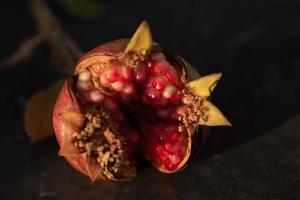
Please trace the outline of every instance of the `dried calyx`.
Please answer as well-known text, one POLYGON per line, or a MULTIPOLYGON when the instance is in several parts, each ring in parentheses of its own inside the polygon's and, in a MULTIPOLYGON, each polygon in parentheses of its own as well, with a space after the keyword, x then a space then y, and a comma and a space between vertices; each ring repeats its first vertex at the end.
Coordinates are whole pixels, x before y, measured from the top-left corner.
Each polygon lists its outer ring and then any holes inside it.
POLYGON ((61 147, 60 153, 77 169, 90 177, 93 181, 101 179, 108 180, 130 180, 136 176, 136 155, 141 153, 159 170, 166 173, 172 173, 178 171, 186 164, 191 152, 192 136, 197 128, 202 125, 207 126, 230 125, 228 121, 216 107, 207 100, 222 74, 214 74, 197 79, 187 83, 188 78, 186 74, 189 67, 184 60, 177 56, 164 53, 158 45, 154 45, 148 24, 143 22, 130 41, 126 40, 119 40, 108 43, 94 49, 84 55, 77 65, 74 75, 71 80, 67 81, 58 98, 53 118, 56 135, 61 147))

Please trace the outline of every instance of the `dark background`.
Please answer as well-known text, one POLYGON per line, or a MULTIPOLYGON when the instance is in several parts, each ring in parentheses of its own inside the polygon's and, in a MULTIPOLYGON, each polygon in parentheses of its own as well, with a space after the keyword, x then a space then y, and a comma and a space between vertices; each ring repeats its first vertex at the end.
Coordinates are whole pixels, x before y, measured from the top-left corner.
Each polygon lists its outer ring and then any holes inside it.
MULTIPOLYGON (((300 94, 300 2, 284 0, 192 0, 188 1, 170 0, 130 1, 104 0, 105 14, 99 18, 92 20, 79 19, 66 13, 60 6, 49 0, 50 7, 61 21, 67 31, 84 51, 88 50, 99 44, 115 39, 131 36, 140 22, 145 18, 151 26, 154 39, 169 51, 178 53, 199 69, 202 74, 208 74, 214 72, 223 72, 223 77, 213 95, 213 102, 223 111, 233 124, 232 128, 213 128, 207 143, 195 165, 204 170, 215 169, 206 178, 204 182, 199 174, 194 174, 195 167, 189 167, 182 173, 168 176, 160 174, 148 167, 142 170, 137 180, 129 184, 97 184, 93 187, 87 179, 69 167, 62 158, 55 156, 58 148, 53 138, 34 145, 30 143, 23 127, 23 113, 26 100, 38 90, 47 87, 62 75, 51 66, 48 47, 45 43, 36 49, 31 59, 12 68, 0 72, 1 137, 0 150, 1 154, 0 195, 4 195, 5 199, 85 199, 105 197, 111 199, 142 197, 148 199, 156 198, 167 199, 251 199, 300 199, 300 174, 296 167, 300 165, 293 157, 287 165, 291 167, 284 170, 272 171, 268 179, 260 175, 252 175, 253 171, 265 170, 272 167, 268 165, 268 159, 273 159, 266 154, 262 159, 267 162, 264 169, 256 169, 251 163, 257 161, 245 158, 245 154, 224 157, 223 163, 238 162, 249 164, 241 167, 242 174, 249 178, 258 177, 253 191, 248 182, 243 188, 241 183, 230 181, 221 172, 230 170, 230 166, 215 167, 214 158, 237 149, 243 144, 251 142, 251 155, 260 155, 255 140, 299 114, 300 108, 299 98, 300 94), (260 191, 264 186, 268 189, 260 191), (187 180, 186 184, 180 180, 187 180), (281 181, 285 181, 282 188, 281 181), (215 175, 221 175, 216 179, 215 175), (182 185, 188 185, 185 189, 182 185)), ((13 52, 22 40, 35 34, 36 28, 35 20, 29 10, 25 1, 1 1, 0 14, 1 33, 0 42, 0 60, 3 60, 13 52)), ((278 153, 275 148, 269 154, 275 155, 279 154, 288 159, 289 153, 282 155, 283 147, 278 153)), ((299 126, 295 126, 294 131, 300 133, 299 126)), ((270 161, 273 166, 276 161, 270 161)))

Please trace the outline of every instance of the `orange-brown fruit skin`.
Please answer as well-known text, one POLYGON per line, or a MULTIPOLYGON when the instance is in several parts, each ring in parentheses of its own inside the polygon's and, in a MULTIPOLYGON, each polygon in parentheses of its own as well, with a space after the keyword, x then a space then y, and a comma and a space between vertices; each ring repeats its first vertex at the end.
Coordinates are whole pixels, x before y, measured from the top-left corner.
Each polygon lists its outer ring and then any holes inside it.
MULTIPOLYGON (((57 99, 55 107, 53 113, 53 122, 55 134, 58 142, 61 147, 62 145, 62 138, 67 137, 71 134, 71 128, 62 128, 68 126, 62 121, 64 120, 60 117, 60 113, 72 111, 73 112, 80 112, 80 108, 78 103, 74 95, 72 81, 74 80, 71 78, 65 82, 57 99)), ((128 43, 130 39, 120 39, 99 46, 91 50, 83 55, 76 66, 74 74, 76 75, 82 71, 84 65, 81 65, 84 61, 90 58, 97 56, 118 56, 122 54, 128 43)), ((86 157, 79 154, 69 156, 64 156, 67 161, 76 169, 83 174, 88 175, 88 173, 84 167, 87 161, 86 157)), ((186 164, 191 152, 191 139, 194 133, 194 129, 189 135, 189 143, 190 143, 188 151, 187 156, 181 163, 179 168, 175 171, 170 171, 154 164, 153 165, 160 171, 166 173, 173 173, 183 169, 186 164)), ((204 143, 208 135, 207 126, 204 132, 199 126, 198 130, 202 132, 200 146, 204 143)), ((194 69, 185 69, 191 66, 182 66, 186 72, 186 79, 189 80, 189 75, 188 70, 196 70, 194 69)), ((156 43, 152 48, 156 50, 160 50, 160 48, 156 43)))

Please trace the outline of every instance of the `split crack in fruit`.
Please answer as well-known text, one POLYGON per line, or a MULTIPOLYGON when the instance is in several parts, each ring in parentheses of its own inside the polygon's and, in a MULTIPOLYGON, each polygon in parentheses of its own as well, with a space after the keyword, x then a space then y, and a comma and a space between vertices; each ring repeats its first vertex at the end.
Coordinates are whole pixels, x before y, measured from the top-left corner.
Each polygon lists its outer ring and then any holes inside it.
POLYGON ((231 126, 230 122, 223 115, 212 103, 207 100, 221 76, 221 73, 212 74, 195 80, 189 81, 189 65, 179 56, 167 53, 157 44, 152 42, 152 36, 148 24, 143 22, 130 40, 125 39, 113 41, 100 46, 86 53, 79 61, 76 67, 74 75, 66 81, 57 100, 53 115, 53 122, 56 135, 60 148, 59 154, 64 157, 73 167, 90 177, 92 181, 102 180, 123 181, 133 180, 137 173, 137 163, 136 158, 142 155, 159 170, 166 173, 173 173, 183 168, 186 164, 191 154, 192 136, 197 129, 202 126, 219 126, 224 125, 231 126))

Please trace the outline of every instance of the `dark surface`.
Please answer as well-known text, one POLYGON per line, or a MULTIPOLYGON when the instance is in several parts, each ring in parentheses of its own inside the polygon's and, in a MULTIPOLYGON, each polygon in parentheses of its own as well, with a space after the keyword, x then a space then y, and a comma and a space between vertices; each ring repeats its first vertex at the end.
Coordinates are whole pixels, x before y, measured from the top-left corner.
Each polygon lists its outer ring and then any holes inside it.
POLYGON ((9 179, 1 186, 4 199, 14 198, 17 199, 61 199, 66 200, 107 199, 197 199, 236 199, 241 200, 248 199, 263 200, 267 199, 278 200, 287 199, 289 200, 300 199, 300 194, 299 190, 300 186, 300 136, 299 132, 300 116, 299 116, 259 138, 231 150, 194 163, 182 172, 174 175, 166 175, 158 172, 152 168, 148 168, 141 170, 137 179, 129 183, 99 183, 92 185, 88 179, 70 168, 67 163, 60 159, 55 155, 55 151, 51 152, 45 152, 44 157, 39 157, 27 165, 14 176, 9 179))
MULTIPOLYGON (((115 1, 104 1, 107 8, 106 14, 97 20, 89 21, 79 20, 68 15, 58 6, 51 4, 53 9, 72 36, 83 50, 87 50, 101 43, 118 38, 131 36, 138 24, 145 18, 150 23, 155 40, 170 51, 179 53, 195 66, 204 74, 221 71, 224 75, 213 96, 213 101, 233 123, 234 128, 213 128, 212 133, 202 153, 203 167, 201 160, 178 175, 166 176, 147 168, 142 171, 136 182, 127 184, 99 184, 92 188, 87 179, 74 171, 60 158, 55 155, 58 148, 54 140, 49 140, 36 145, 30 143, 23 128, 22 122, 24 106, 28 98, 37 90, 49 85, 61 75, 52 68, 49 58, 49 51, 46 45, 41 45, 34 53, 32 59, 0 73, 1 132, 2 136, 0 148, 2 153, 0 181, 1 187, 0 196, 4 194, 7 199, 68 199, 73 194, 79 199, 94 197, 100 193, 109 197, 129 194, 137 198, 137 192, 144 192, 144 198, 159 197, 173 199, 179 199, 186 195, 191 199, 202 197, 206 199, 259 199, 298 199, 300 192, 295 190, 299 184, 299 161, 299 149, 294 141, 299 141, 299 121, 293 125, 294 134, 286 134, 287 142, 285 146, 280 146, 281 140, 271 139, 265 151, 259 151, 265 144, 251 140, 266 133, 299 113, 300 109, 299 99, 300 73, 300 2, 279 0, 251 1, 220 1, 174 1, 115 1), (231 167, 236 167, 241 174, 240 178, 233 178, 231 167), (283 162, 283 168, 271 169, 276 163, 283 162), (221 161, 213 161, 216 154, 222 157, 221 161), (221 153, 235 147, 240 154, 233 151, 221 153), (246 148, 237 146, 250 141, 246 148), (149 188, 146 193, 143 188, 149 188), (270 174, 265 174, 270 169, 270 174)), ((0 61, 12 53, 22 40, 35 34, 35 24, 26 4, 21 1, 6 1, 0 7, 1 39, 0 61)), ((288 133, 289 128, 281 129, 281 134, 288 133)), ((265 138, 273 138, 271 131, 265 138)))

